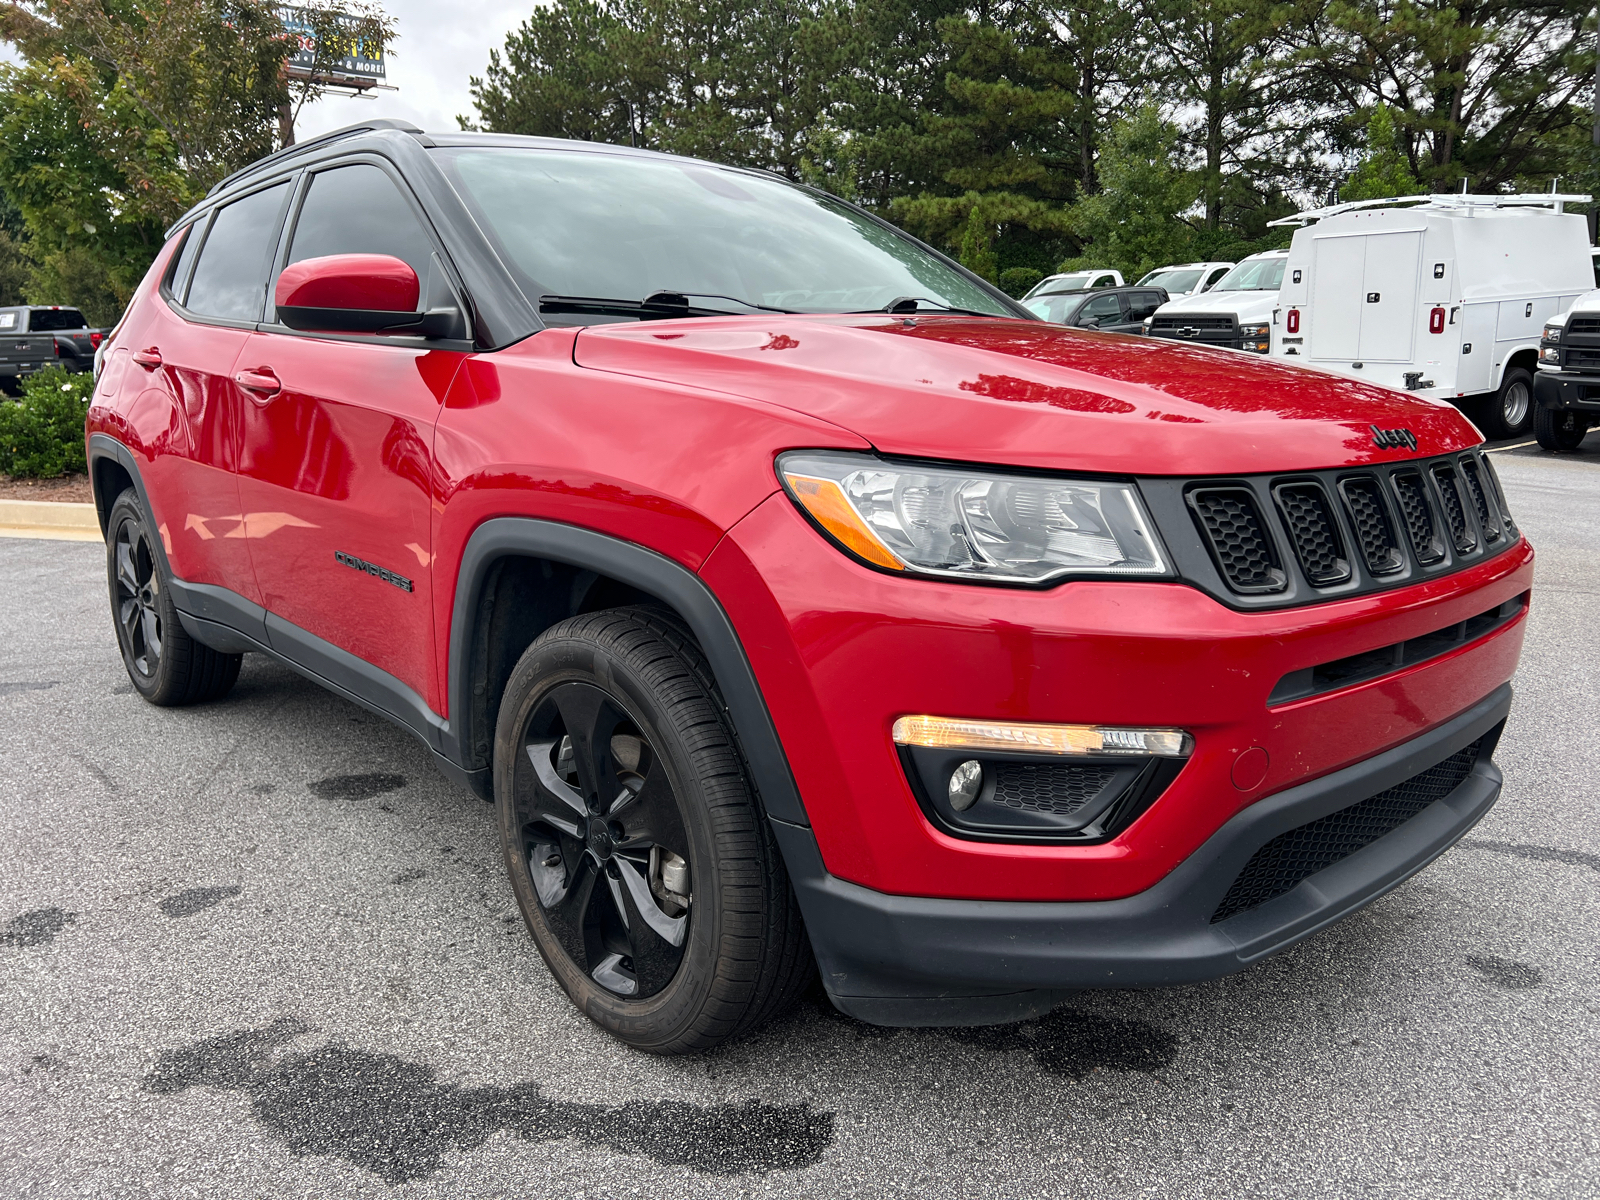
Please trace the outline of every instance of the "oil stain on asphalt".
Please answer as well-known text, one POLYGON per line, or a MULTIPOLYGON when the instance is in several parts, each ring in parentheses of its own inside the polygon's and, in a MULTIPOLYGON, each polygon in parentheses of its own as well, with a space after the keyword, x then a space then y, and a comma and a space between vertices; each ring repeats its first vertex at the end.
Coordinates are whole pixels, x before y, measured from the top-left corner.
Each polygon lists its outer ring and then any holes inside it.
POLYGON ((1589 852, 1479 839, 1468 839, 1461 844, 1471 848, 1488 850, 1532 861, 1557 862, 1575 866, 1582 866, 1600 872, 1600 855, 1589 852))
POLYGON ((1535 987, 1543 981, 1543 976, 1538 969, 1528 964, 1500 957, 1487 956, 1467 956, 1465 962, 1492 983, 1505 989, 1518 990, 1535 987))
POLYGON ((0 682, 0 695, 6 695, 24 692, 47 690, 53 688, 58 685, 59 681, 53 680, 49 681, 24 681, 0 682))
POLYGON ((294 1018, 282 1018, 262 1028, 240 1030, 162 1053, 144 1085, 147 1091, 168 1096, 196 1087, 236 1091, 250 1097, 254 1117, 297 1156, 336 1156, 395 1184, 426 1177, 441 1168, 446 1152, 472 1150, 501 1129, 531 1142, 568 1138, 715 1175, 764 1174, 815 1165, 833 1140, 833 1113, 813 1111, 808 1104, 772 1105, 761 1103, 702 1105, 676 1101, 630 1101, 616 1107, 545 1099, 536 1084, 473 1088, 439 1083, 433 1068, 391 1055, 358 1050, 335 1040, 305 1052, 282 1049, 312 1028, 294 1018))
POLYGON ((29 947, 47 944, 76 919, 77 914, 67 912, 58 907, 48 907, 21 914, 10 921, 4 930, 0 930, 0 946, 29 947))
POLYGON ((977 1027, 948 1031, 958 1041, 997 1051, 1022 1051, 1030 1053, 1041 1070, 1081 1081, 1097 1070, 1153 1073, 1171 1064, 1180 1044, 1176 1036, 1148 1022, 1104 1017, 1078 1009, 1063 1006, 1038 1019, 1017 1024, 977 1027))
POLYGON ((170 918, 180 918, 193 915, 241 893, 241 885, 226 885, 190 888, 160 901, 158 906, 164 915, 170 918))
POLYGON ((370 773, 327 777, 310 783, 308 787, 312 794, 323 800, 342 800, 361 801, 394 791, 404 786, 407 781, 404 776, 391 773, 370 773))

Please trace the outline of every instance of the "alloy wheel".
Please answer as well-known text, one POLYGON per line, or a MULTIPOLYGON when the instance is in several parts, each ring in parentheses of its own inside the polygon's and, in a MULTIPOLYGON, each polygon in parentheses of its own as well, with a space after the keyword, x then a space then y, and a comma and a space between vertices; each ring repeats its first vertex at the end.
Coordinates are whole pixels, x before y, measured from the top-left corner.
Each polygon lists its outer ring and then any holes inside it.
POLYGON ((1528 384, 1519 379, 1511 383, 1502 395, 1502 419, 1508 428, 1518 428, 1527 416, 1531 400, 1531 392, 1528 384))
POLYGON ((692 905, 689 845, 679 805, 664 764, 633 717, 610 694, 591 684, 570 682, 557 685, 536 705, 525 728, 513 777, 513 800, 525 858, 539 906, 563 953, 590 979, 621 998, 642 1000, 670 984, 683 958, 692 905))
POLYGON ((131 662, 141 676, 154 677, 160 666, 163 644, 163 629, 160 608, 160 580, 151 546, 141 523, 126 516, 119 524, 115 536, 115 568, 116 612, 118 628, 131 662))

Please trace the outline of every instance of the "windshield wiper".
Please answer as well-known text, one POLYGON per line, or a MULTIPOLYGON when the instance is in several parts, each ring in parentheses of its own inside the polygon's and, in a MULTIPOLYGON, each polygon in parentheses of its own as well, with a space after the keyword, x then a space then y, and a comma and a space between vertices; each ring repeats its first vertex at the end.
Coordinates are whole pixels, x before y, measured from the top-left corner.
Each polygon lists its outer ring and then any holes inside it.
POLYGON ((604 315, 635 316, 642 320, 745 314, 737 310, 690 304, 690 297, 728 301, 752 311, 787 313, 791 310, 752 304, 734 297, 711 294, 659 291, 641 300, 546 294, 539 298, 541 312, 604 315))
POLYGON ((1002 314, 959 308, 923 297, 902 296, 894 299, 882 307, 869 310, 858 310, 848 315, 863 315, 869 313, 915 314, 921 305, 926 305, 950 314, 986 317, 997 317, 1002 314))

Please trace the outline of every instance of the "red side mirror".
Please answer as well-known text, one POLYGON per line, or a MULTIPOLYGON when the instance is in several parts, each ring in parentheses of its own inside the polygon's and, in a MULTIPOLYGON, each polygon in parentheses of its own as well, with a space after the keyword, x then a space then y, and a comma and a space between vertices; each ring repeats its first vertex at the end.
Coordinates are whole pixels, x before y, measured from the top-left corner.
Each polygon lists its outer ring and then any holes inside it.
POLYGON ((345 254, 306 259, 288 266, 279 276, 274 297, 276 307, 380 311, 392 313, 413 313, 417 311, 420 287, 416 273, 407 263, 393 256, 372 254, 345 254))

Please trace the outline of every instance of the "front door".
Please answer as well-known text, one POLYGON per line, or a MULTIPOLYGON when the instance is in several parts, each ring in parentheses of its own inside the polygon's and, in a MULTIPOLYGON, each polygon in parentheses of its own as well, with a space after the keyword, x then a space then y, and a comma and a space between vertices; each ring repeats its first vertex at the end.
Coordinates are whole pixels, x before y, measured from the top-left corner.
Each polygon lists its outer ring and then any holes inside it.
MULTIPOLYGON (((430 507, 433 469, 433 430, 446 389, 463 354, 429 349, 415 339, 303 335, 280 326, 251 336, 239 358, 238 385, 245 399, 239 483, 250 549, 274 648, 363 696, 390 694, 397 715, 417 720, 420 708, 443 708, 432 666, 430 507)), ((287 263, 333 254, 378 253, 397 256, 416 268, 425 299, 443 275, 419 212, 399 181, 380 165, 365 162, 324 169, 308 179, 288 243, 287 263)))

